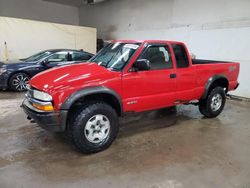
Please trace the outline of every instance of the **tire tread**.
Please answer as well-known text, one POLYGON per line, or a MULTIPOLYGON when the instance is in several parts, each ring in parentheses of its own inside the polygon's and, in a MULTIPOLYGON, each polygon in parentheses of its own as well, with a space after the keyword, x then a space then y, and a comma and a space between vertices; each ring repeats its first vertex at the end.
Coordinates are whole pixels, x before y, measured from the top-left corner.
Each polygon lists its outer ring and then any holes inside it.
POLYGON ((82 139, 78 134, 81 128, 79 124, 81 123, 88 114, 96 110, 102 109, 106 109, 112 116, 117 117, 116 111, 109 105, 103 102, 95 101, 91 101, 86 103, 81 107, 82 108, 77 109, 73 116, 70 118, 68 128, 67 134, 70 138, 73 144, 77 149, 83 153, 87 154, 94 153, 107 149, 112 143, 113 141, 116 137, 119 129, 118 122, 118 118, 114 118, 114 121, 113 134, 110 135, 110 139, 108 139, 106 143, 97 148, 98 147, 93 147, 88 144, 84 144, 82 143, 82 139))
POLYGON ((201 99, 199 103, 199 110, 204 116, 208 118, 212 118, 216 117, 221 113, 224 108, 225 103, 226 99, 225 92, 223 88, 221 87, 215 87, 215 88, 211 90, 206 98, 207 99, 201 99), (220 108, 220 109, 215 112, 213 112, 210 106, 210 100, 212 99, 213 95, 217 94, 215 93, 220 93, 222 96, 222 104, 220 108))

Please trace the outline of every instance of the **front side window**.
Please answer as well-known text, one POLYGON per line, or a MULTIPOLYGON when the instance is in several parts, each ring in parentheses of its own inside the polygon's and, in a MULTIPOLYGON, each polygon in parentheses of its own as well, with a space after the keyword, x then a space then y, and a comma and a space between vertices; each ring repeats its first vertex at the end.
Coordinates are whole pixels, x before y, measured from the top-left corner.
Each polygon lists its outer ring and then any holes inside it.
POLYGON ((47 61, 50 62, 56 62, 71 61, 69 60, 73 58, 71 57, 72 58, 68 57, 72 55, 70 53, 65 51, 66 52, 59 52, 55 53, 47 58, 47 61))
POLYGON ((142 55, 140 58, 141 59, 146 59, 150 61, 151 69, 149 70, 155 70, 168 69, 173 68, 173 65, 170 54, 169 49, 167 46, 149 46, 146 50, 142 55))
POLYGON ((112 43, 105 47, 95 56, 89 61, 94 62, 104 67, 119 71, 123 69, 130 59, 135 53, 139 47, 140 44, 136 44, 120 43, 112 43))

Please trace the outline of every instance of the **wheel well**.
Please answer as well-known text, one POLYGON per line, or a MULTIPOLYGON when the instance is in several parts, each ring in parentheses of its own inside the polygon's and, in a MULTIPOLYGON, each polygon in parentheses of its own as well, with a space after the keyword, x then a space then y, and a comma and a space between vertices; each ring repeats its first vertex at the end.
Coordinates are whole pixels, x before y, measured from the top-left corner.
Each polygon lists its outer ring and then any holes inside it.
POLYGON ((228 90, 229 83, 227 79, 222 77, 223 78, 219 78, 217 79, 213 82, 212 83, 209 88, 208 94, 213 88, 214 90, 214 88, 219 86, 225 89, 225 94, 226 92, 227 94, 228 90))
POLYGON ((120 103, 118 99, 114 96, 110 94, 104 93, 98 93, 96 94, 91 94, 80 98, 75 102, 74 103, 70 108, 69 112, 70 112, 74 111, 78 109, 87 101, 99 101, 104 102, 114 108, 118 115, 121 116, 122 112, 122 108, 120 103))

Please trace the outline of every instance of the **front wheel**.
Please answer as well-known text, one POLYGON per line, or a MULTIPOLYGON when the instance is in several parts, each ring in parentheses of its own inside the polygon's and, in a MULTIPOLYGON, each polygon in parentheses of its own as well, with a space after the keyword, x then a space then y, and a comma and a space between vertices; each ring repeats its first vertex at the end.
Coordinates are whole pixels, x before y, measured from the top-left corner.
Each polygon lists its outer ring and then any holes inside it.
POLYGON ((9 86, 11 90, 16 91, 26 91, 27 89, 26 87, 30 79, 30 76, 24 73, 17 73, 13 75, 12 75, 9 81, 9 86))
POLYGON ((211 118, 217 117, 223 110, 225 105, 226 97, 224 89, 221 87, 217 87, 212 90, 211 91, 208 95, 206 99, 204 99, 200 100, 199 105, 199 109, 202 114, 206 117, 211 118))
POLYGON ((97 102, 93 102, 84 105, 77 114, 73 115, 76 116, 70 120, 68 126, 69 131, 72 138, 73 144, 83 153, 89 154, 90 153, 95 153, 107 149, 112 143, 116 137, 118 133, 119 128, 118 117, 115 111, 112 107, 105 103, 97 102))

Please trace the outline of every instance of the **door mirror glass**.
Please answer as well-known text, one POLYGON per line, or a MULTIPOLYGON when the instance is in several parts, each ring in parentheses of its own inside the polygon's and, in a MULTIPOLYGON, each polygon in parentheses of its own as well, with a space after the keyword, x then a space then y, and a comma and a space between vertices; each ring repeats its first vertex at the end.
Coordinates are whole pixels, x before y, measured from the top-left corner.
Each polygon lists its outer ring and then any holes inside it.
POLYGON ((133 71, 145 71, 150 70, 150 61, 146 59, 140 59, 136 61, 133 65, 133 71))

